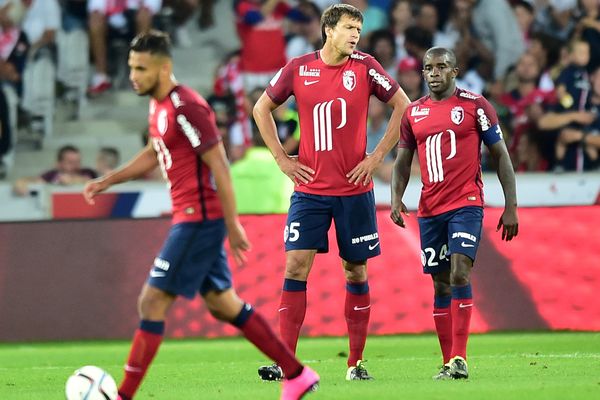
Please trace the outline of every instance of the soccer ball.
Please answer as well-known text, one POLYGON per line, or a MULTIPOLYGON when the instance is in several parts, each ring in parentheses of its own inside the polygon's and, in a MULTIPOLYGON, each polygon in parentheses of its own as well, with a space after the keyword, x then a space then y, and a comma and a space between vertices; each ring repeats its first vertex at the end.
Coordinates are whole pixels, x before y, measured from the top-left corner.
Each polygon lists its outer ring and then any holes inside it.
POLYGON ((73 373, 68 379, 66 383, 66 400, 116 400, 118 396, 118 392, 116 384, 114 380, 107 372, 100 368, 95 366, 84 366, 73 373))

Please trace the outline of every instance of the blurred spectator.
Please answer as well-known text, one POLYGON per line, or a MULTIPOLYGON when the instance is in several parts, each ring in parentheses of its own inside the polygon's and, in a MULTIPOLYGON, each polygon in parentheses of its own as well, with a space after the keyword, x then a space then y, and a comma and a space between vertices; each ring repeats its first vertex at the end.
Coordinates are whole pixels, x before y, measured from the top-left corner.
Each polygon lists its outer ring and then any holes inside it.
POLYGON ((12 138, 11 125, 9 119, 9 112, 6 97, 3 90, 0 84, 0 179, 5 179, 7 171, 7 167, 4 162, 3 158, 7 154, 11 147, 12 142, 12 138))
POLYGON ((161 9, 162 0, 88 0, 90 44, 95 70, 88 93, 93 96, 101 94, 111 87, 108 71, 107 56, 107 43, 110 29, 132 37, 137 33, 145 31, 151 28, 153 15, 161 9))
POLYGON ((307 19, 299 10, 291 8, 285 0, 236 0, 235 4, 236 24, 237 30, 241 43, 241 56, 240 67, 243 77, 244 89, 248 92, 257 87, 266 87, 271 79, 286 62, 284 30, 284 19, 288 18, 295 21, 306 21, 307 19))
POLYGON ((414 58, 409 56, 401 60, 398 66, 397 75, 397 80, 411 101, 415 101, 425 95, 424 85, 421 73, 421 63, 414 58))
POLYGON ((390 76, 394 76, 397 71, 396 51, 395 40, 393 33, 386 29, 380 29, 372 32, 369 38, 369 43, 367 53, 371 54, 382 66, 390 76))
POLYGON ((583 141, 585 148, 585 152, 590 162, 589 169, 593 169, 598 170, 600 167, 600 66, 593 71, 591 76, 592 92, 588 103, 587 108, 595 117, 594 121, 585 128, 585 134, 583 141))
POLYGON ((562 46, 560 41, 546 34, 540 32, 538 33, 533 33, 530 38, 528 52, 532 54, 539 62, 542 70, 542 74, 538 85, 540 89, 547 91, 553 91, 555 86, 554 82, 563 68, 556 68, 559 58, 562 46))
POLYGON ((418 60, 423 60, 425 53, 429 48, 433 46, 433 37, 431 32, 417 26, 412 26, 407 28, 405 32, 405 41, 404 45, 407 53, 418 60))
POLYGON ((566 110, 574 109, 577 110, 583 110, 590 90, 589 76, 587 70, 587 66, 590 59, 590 48, 587 42, 580 40, 573 40, 569 46, 569 64, 560 74, 555 82, 557 98, 561 106, 566 110))
MULTIPOLYGON (((372 153, 375 149, 383 137, 389 122, 389 118, 388 109, 385 104, 375 97, 371 97, 369 101, 367 129, 367 153, 372 153)), ((395 154, 390 151, 385 157, 382 163, 374 173, 374 176, 386 183, 391 182, 393 167, 395 158, 395 154)))
POLYGON ((201 30, 208 29, 214 25, 214 2, 217 0, 200 0, 200 12, 198 16, 198 25, 201 30))
MULTIPOLYGON (((163 0, 163 9, 169 8, 172 12, 172 21, 175 26, 174 36, 173 38, 176 45, 183 48, 188 48, 193 45, 192 40, 186 27, 186 23, 193 17, 198 6, 200 0, 163 0)), ((207 1, 212 4, 212 0, 207 1)))
POLYGON ((496 79, 502 79, 509 68, 515 64, 523 53, 525 49, 525 44, 515 16, 509 4, 506 0, 468 0, 472 6, 472 17, 471 21, 476 35, 493 55, 495 60, 493 78, 496 79))
POLYGON ((24 19, 22 23, 22 30, 25 33, 30 44, 30 57, 34 57, 36 52, 40 49, 47 46, 52 46, 55 44, 56 34, 61 25, 61 11, 57 0, 22 0, 23 4, 27 7, 24 19))
POLYGON ((306 21, 297 22, 297 35, 293 36, 288 42, 286 46, 286 54, 287 60, 315 51, 322 47, 322 37, 320 23, 321 10, 319 8, 313 1, 302 1, 298 7, 308 20, 306 21))
POLYGON ((536 170, 546 170, 548 166, 547 158, 541 155, 548 152, 543 149, 553 148, 554 143, 548 135, 540 135, 537 129, 539 119, 543 113, 545 108, 549 107, 554 101, 554 96, 552 92, 545 92, 537 86, 540 73, 540 65, 537 59, 531 53, 524 53, 518 61, 515 71, 517 85, 515 89, 503 94, 500 101, 509 109, 512 137, 506 138, 510 154, 516 167, 519 171, 536 170))
POLYGON ((410 0, 394 0, 391 6, 389 16, 389 25, 390 31, 394 34, 396 47, 396 57, 398 61, 407 56, 407 53, 404 46, 406 29, 413 24, 413 18, 411 4, 410 0))
POLYGON ((62 28, 67 32, 69 32, 78 29, 83 29, 87 31, 87 0, 61 0, 62 10, 62 28))
POLYGON ((21 29, 21 23, 24 17, 26 9, 20 0, 0 0, 0 81, 8 82, 13 84, 19 96, 22 92, 22 83, 21 79, 26 63, 29 46, 29 42, 25 34, 21 29))
POLYGON ((57 162, 55 168, 47 171, 36 177, 26 177, 17 179, 13 189, 15 194, 22 196, 29 194, 29 185, 37 183, 46 183, 58 185, 84 184, 87 180, 97 178, 96 172, 88 168, 81 168, 81 154, 77 147, 70 145, 65 145, 58 150, 57 157, 57 162))
POLYGON ((360 10, 363 16, 363 23, 358 47, 361 49, 366 49, 368 44, 370 33, 377 30, 387 28, 388 24, 388 18, 385 12, 379 7, 375 7, 370 5, 368 0, 344 0, 342 2, 353 6, 360 10))
POLYGON ((580 0, 580 14, 578 23, 576 29, 576 36, 589 43, 591 56, 588 68, 589 71, 593 71, 598 67, 600 67, 600 1, 596 0, 580 0))
POLYGON ((564 42, 568 41, 574 31, 576 24, 574 16, 574 11, 577 4, 577 0, 548 0, 547 5, 537 12, 534 26, 534 30, 543 32, 552 36, 564 42))
POLYGON ((103 176, 113 171, 119 166, 120 162, 120 156, 119 152, 116 148, 112 147, 102 147, 99 151, 96 160, 96 172, 98 176, 103 176))
POLYGON ((290 202, 290 197, 294 189, 294 184, 286 175, 282 173, 258 131, 253 136, 253 146, 248 149, 243 158, 231 166, 231 174, 235 195, 238 212, 242 214, 287 214, 290 202))
POLYGON ((229 100, 222 101, 225 106, 220 108, 222 110, 221 115, 226 110, 228 121, 222 119, 219 128, 223 129, 226 123, 226 140, 225 145, 230 161, 234 161, 238 159, 242 156, 245 149, 250 143, 252 134, 249 118, 249 110, 246 97, 240 65, 241 60, 239 51, 235 51, 227 55, 221 64, 217 69, 213 87, 213 91, 216 97, 222 100, 227 99, 232 99, 233 106, 229 100), (231 112, 233 109, 233 117, 230 118, 231 112))
POLYGON ((526 0, 518 0, 513 3, 512 7, 524 41, 526 48, 529 48, 529 43, 530 37, 532 33, 532 29, 535 18, 535 10, 534 6, 530 1, 526 0))
POLYGON ((452 48, 454 44, 452 38, 447 35, 443 32, 439 30, 439 19, 438 10, 432 2, 423 1, 418 9, 416 16, 416 25, 430 32, 433 37, 433 45, 443 47, 452 48))

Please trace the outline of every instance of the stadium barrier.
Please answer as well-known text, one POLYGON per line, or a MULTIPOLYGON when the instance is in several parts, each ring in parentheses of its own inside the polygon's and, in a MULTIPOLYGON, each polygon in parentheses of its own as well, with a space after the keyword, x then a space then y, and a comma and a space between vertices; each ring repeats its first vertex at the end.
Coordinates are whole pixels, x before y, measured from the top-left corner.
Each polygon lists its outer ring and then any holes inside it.
MULTIPOLYGON (((0 224, 0 341, 62 340, 108 338, 129 338, 137 324, 136 299, 150 266, 168 231, 168 218, 45 221, 0 224)), ((597 300, 597 289, 600 285, 600 253, 597 230, 600 225, 600 206, 554 208, 525 208, 520 210, 520 236, 511 243, 502 242, 495 229, 502 210, 497 208, 486 209, 483 237, 474 274, 475 310, 471 321, 474 332, 505 330, 600 330, 600 304, 597 300)), ((407 229, 399 229, 389 219, 389 210, 379 210, 378 216, 382 254, 369 263, 372 309, 370 331, 374 334, 419 333, 433 330, 431 279, 421 273, 420 248, 415 214, 407 218, 407 229)), ((235 286, 242 297, 259 308, 273 326, 277 326, 277 311, 284 267, 283 234, 285 215, 249 216, 241 217, 253 246, 246 266, 233 266, 235 286)), ((344 299, 344 279, 332 230, 330 238, 330 253, 317 256, 308 286, 308 310, 302 335, 344 335, 346 331, 343 315, 344 299)), ((211 337, 237 335, 237 330, 212 318, 200 300, 191 301, 179 300, 172 310, 166 332, 169 337, 211 337)))

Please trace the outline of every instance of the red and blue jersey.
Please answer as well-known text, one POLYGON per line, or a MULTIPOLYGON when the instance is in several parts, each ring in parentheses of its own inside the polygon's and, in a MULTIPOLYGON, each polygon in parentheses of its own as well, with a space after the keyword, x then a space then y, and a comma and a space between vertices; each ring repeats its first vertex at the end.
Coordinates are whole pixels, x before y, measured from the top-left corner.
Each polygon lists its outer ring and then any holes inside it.
POLYGON ((162 101, 151 99, 149 114, 149 128, 150 138, 164 176, 168 182, 172 203, 173 223, 200 221, 223 217, 222 207, 217 196, 216 187, 209 167, 201 160, 200 155, 222 140, 216 124, 214 113, 204 98, 190 88, 183 86, 176 86, 162 101))
POLYGON ((333 66, 325 64, 320 56, 320 52, 316 51, 293 59, 278 72, 265 91, 274 103, 281 104, 292 95, 296 97, 301 132, 299 152, 299 161, 315 170, 314 181, 296 186, 296 191, 321 195, 344 196, 360 194, 372 190, 372 183, 366 186, 350 184, 346 176, 366 155, 366 132, 369 97, 373 94, 383 102, 388 102, 400 87, 371 55, 355 51, 344 64, 333 66))
POLYGON ((419 205, 418 216, 423 217, 436 216, 451 210, 467 206, 484 206, 483 185, 481 174, 481 144, 482 140, 488 147, 502 139, 502 133, 498 123, 497 115, 491 104, 482 96, 457 88, 452 96, 441 101, 434 101, 427 95, 409 105, 402 118, 399 147, 417 150, 421 170, 422 190, 419 205))

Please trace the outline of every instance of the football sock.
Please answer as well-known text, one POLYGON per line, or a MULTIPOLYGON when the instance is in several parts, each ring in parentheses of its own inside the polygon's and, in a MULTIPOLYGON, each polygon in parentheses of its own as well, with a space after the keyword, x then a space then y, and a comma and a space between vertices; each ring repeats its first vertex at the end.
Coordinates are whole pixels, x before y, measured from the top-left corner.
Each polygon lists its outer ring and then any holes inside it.
POLYGON ((240 313, 232 323, 241 330, 245 337, 267 356, 277 363, 281 368, 284 374, 287 379, 292 379, 298 376, 302 371, 303 367, 285 343, 280 340, 269 326, 262 316, 252 308, 249 304, 245 304, 240 313))
POLYGON ((348 367, 355 366, 358 360, 362 360, 363 352, 365 346, 370 315, 371 307, 368 281, 358 283, 346 282, 345 312, 344 313, 347 325, 349 337, 349 345, 350 351, 348 359, 348 367))
POLYGON ((433 318, 443 357, 443 362, 444 364, 448 363, 451 357, 452 345, 452 329, 451 300, 451 296, 434 296, 433 318))
POLYGON ((162 341, 165 325, 164 321, 154 321, 142 320, 139 327, 135 332, 130 352, 125 369, 125 376, 119 388, 119 394, 125 399, 133 397, 139 386, 162 341))
POLYGON ((452 346, 451 357, 460 356, 466 360, 466 350, 469 333, 470 321, 473 308, 473 302, 471 285, 469 284, 464 286, 451 286, 452 298, 451 304, 452 322, 452 346))
POLYGON ((306 281, 301 281, 290 279, 285 279, 281 296, 279 311, 279 321, 280 333, 283 340, 295 355, 299 335, 306 314, 307 296, 307 285, 306 281))

